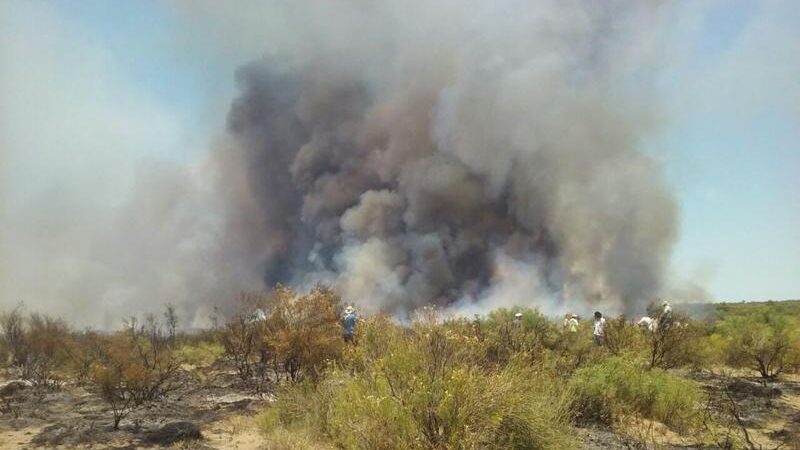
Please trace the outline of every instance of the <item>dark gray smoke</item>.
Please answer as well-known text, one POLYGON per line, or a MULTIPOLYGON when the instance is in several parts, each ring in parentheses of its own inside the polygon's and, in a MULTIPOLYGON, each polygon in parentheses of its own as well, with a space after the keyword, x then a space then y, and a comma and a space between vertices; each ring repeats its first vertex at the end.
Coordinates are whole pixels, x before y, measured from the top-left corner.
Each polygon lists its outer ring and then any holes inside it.
POLYGON ((238 69, 239 96, 232 103, 227 124, 229 139, 214 154, 227 200, 227 220, 223 238, 224 258, 257 267, 267 285, 278 282, 304 286, 319 280, 332 282, 344 297, 369 309, 403 313, 422 304, 435 303, 461 309, 512 304, 538 305, 549 311, 590 304, 616 311, 630 310, 660 293, 676 233, 677 207, 654 159, 640 149, 656 115, 646 98, 654 49, 649 31, 658 16, 657 7, 636 1, 574 1, 498 2, 480 6, 461 2, 346 2, 280 7, 292 31, 265 45, 275 51, 238 69))

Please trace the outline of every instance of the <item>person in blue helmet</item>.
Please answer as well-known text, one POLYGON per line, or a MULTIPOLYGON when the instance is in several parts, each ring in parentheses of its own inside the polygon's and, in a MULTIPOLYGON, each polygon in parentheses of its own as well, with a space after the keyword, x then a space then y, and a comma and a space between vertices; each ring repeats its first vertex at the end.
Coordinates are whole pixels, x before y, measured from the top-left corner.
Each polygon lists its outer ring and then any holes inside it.
POLYGON ((354 307, 348 305, 345 309, 345 315, 343 321, 343 337, 345 342, 349 344, 354 344, 355 329, 357 318, 354 307))

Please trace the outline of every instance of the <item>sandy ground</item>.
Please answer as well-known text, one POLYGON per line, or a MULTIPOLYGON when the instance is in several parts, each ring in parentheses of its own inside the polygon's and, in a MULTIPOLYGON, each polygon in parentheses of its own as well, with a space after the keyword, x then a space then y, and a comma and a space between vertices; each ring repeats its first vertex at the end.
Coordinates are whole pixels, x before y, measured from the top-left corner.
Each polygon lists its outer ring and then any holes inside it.
POLYGON ((252 416, 231 416, 210 424, 203 428, 203 435, 206 440, 206 444, 210 447, 221 450, 253 450, 263 448, 263 439, 257 428, 252 416))

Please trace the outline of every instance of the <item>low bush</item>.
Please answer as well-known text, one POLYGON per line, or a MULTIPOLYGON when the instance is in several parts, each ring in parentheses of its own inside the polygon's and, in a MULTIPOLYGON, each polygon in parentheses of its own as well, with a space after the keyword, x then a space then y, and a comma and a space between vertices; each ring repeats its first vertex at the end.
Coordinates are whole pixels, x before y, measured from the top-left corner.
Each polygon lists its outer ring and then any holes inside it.
POLYGON ((646 352, 648 348, 650 339, 654 335, 634 324, 628 323, 624 315, 615 319, 609 318, 606 325, 604 345, 613 355, 632 354, 646 352))
POLYGON ((526 308, 516 308, 508 309, 502 308, 490 312, 485 319, 477 321, 476 325, 480 331, 480 337, 484 354, 482 364, 486 367, 501 367, 513 359, 524 359, 531 363, 543 362, 547 348, 554 347, 554 342, 559 338, 560 334, 555 324, 544 316, 538 310, 526 308), (515 322, 515 313, 521 313, 522 317, 515 322))
POLYGON ((472 449, 571 448, 574 443, 568 440, 568 407, 571 402, 570 391, 559 386, 554 378, 530 368, 523 358, 510 357, 510 363, 501 369, 485 369, 473 364, 475 351, 471 344, 480 341, 473 335, 460 333, 469 329, 464 322, 435 323, 427 319, 416 321, 408 330, 379 320, 364 324, 354 365, 347 370, 335 370, 319 384, 302 383, 286 387, 279 393, 272 418, 273 427, 288 429, 298 427, 337 448, 354 449, 429 449, 452 448, 472 449), (377 323, 381 324, 382 333, 377 333, 377 323))
POLYGON ((632 415, 658 421, 678 431, 686 431, 694 428, 701 417, 699 407, 704 397, 695 382, 674 376, 660 369, 647 370, 637 363, 622 357, 611 357, 598 364, 577 370, 569 384, 575 392, 575 399, 572 407, 578 422, 596 422, 612 424, 623 416, 632 415))
POLYGON ((278 416, 278 408, 269 408, 254 418, 255 422, 264 439, 261 449, 270 450, 332 450, 334 447, 324 442, 317 436, 313 435, 311 431, 306 427, 300 426, 295 426, 288 428, 282 425, 278 416))
POLYGON ((341 357, 344 346, 340 321, 340 306, 341 300, 329 287, 318 285, 305 295, 299 295, 290 289, 279 285, 274 290, 268 308, 268 315, 264 323, 264 334, 262 338, 274 360, 288 375, 292 381, 299 381, 306 376, 315 382, 320 380, 324 368, 341 357))
POLYGON ((108 345, 93 363, 91 369, 90 380, 100 395, 111 407, 113 418, 113 428, 117 429, 120 423, 133 409, 158 400, 162 398, 177 387, 176 380, 179 364, 169 344, 170 339, 154 318, 149 318, 143 326, 138 326, 136 320, 131 320, 127 330, 121 331, 108 338, 108 345))
POLYGON ((42 314, 34 313, 26 317, 23 313, 21 306, 0 316, 0 326, 8 362, 19 369, 23 378, 31 382, 34 386, 52 389, 60 387, 66 375, 65 370, 69 357, 68 347, 72 333, 65 321, 42 314))
POLYGON ((800 324, 800 320, 795 317, 781 314, 779 310, 765 306, 761 306, 730 313, 715 327, 715 331, 725 342, 724 355, 726 363, 732 367, 749 368, 755 370, 764 378, 772 378, 783 372, 795 351, 793 345, 798 345, 795 333, 800 324))
POLYGON ((93 365, 105 355, 109 344, 109 337, 89 329, 77 332, 73 332, 65 348, 69 358, 68 367, 74 375, 77 382, 82 383, 90 380, 93 365))
POLYGON ((320 380, 324 368, 341 359, 344 346, 340 321, 340 298, 328 287, 319 285, 303 296, 286 287, 277 285, 270 294, 257 294, 243 295, 242 311, 234 317, 218 331, 218 340, 224 348, 224 355, 236 368, 241 379, 253 385, 260 390, 268 380, 268 372, 271 368, 276 382, 284 373, 292 382, 298 382, 307 377, 316 382, 320 380))
POLYGON ((556 342, 550 354, 550 360, 547 365, 557 377, 570 377, 577 369, 595 364, 607 355, 606 349, 595 344, 591 338, 591 323, 586 322, 580 325, 578 332, 564 332, 560 338, 556 342))
POLYGON ((27 347, 25 337, 25 321, 21 305, 11 310, 0 315, 0 329, 2 333, 4 352, 7 357, 7 362, 12 365, 18 366, 23 363, 27 355, 27 347))
POLYGON ((219 341, 223 349, 223 355, 235 368, 240 379, 245 382, 250 382, 253 377, 259 370, 259 363, 262 370, 265 362, 259 347, 264 339, 261 324, 253 322, 246 314, 240 314, 225 324, 219 332, 219 341))
POLYGON ((26 355, 21 365, 23 370, 23 378, 30 380, 36 386, 41 386, 49 388, 57 388, 63 383, 65 375, 63 371, 67 364, 68 359, 67 344, 70 337, 70 330, 65 321, 48 316, 34 313, 29 316, 27 329, 25 335, 26 355))
POLYGON ((175 355, 180 362, 192 365, 198 367, 207 367, 211 365, 224 355, 225 349, 221 344, 214 342, 198 342, 183 344, 176 348, 175 355))

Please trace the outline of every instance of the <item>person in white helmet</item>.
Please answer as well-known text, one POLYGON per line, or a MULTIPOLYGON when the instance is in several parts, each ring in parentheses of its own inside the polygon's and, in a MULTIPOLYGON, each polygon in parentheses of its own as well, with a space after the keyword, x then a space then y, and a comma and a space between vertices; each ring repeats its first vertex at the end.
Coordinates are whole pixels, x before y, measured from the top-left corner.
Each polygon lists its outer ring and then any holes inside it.
POLYGON ((523 315, 521 312, 517 312, 514 317, 512 324, 515 329, 520 329, 522 325, 522 319, 523 315))
POLYGON ((672 310, 671 305, 666 301, 662 301, 662 311, 659 317, 658 324, 659 329, 667 330, 672 324, 672 310))
POLYGON ((354 307, 349 305, 345 309, 345 315, 343 319, 343 337, 345 342, 350 344, 354 343, 355 329, 357 318, 354 307))

